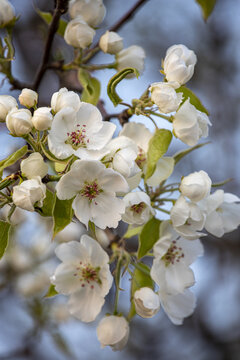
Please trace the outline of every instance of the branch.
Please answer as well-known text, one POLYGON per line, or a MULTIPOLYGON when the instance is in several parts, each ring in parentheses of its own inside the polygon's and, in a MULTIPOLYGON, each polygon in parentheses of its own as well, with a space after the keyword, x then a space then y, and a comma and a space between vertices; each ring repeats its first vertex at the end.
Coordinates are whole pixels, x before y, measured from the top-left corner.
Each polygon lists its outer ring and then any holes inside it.
POLYGON ((37 73, 35 81, 32 87, 33 90, 37 90, 44 74, 47 69, 47 66, 50 55, 52 45, 55 33, 57 32, 59 24, 60 18, 63 14, 67 12, 68 8, 68 4, 69 0, 57 0, 56 3, 56 7, 54 11, 52 21, 51 21, 45 46, 42 62, 37 73))

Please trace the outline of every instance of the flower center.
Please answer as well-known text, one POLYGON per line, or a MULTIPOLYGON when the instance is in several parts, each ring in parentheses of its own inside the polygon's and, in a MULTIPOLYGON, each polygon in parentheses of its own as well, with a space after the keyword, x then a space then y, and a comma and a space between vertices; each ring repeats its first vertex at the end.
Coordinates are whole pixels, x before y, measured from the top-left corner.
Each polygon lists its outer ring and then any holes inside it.
POLYGON ((180 261, 180 259, 184 257, 184 253, 182 252, 182 248, 177 246, 176 245, 176 241, 174 240, 166 253, 161 259, 162 260, 166 263, 165 264, 166 267, 170 265, 171 263, 172 265, 175 263, 180 261))
POLYGON ((101 280, 99 276, 100 267, 96 267, 96 268, 93 267, 89 264, 84 264, 81 262, 79 262, 79 266, 76 267, 76 271, 74 274, 75 277, 79 277, 79 281, 81 282, 81 286, 84 287, 88 284, 91 286, 91 289, 95 288, 94 287, 94 283, 101 285, 101 280))
POLYGON ((66 144, 70 144, 75 150, 81 147, 86 149, 87 145, 86 145, 89 141, 90 140, 86 138, 86 125, 79 126, 81 125, 77 124, 78 129, 77 130, 70 133, 67 133, 68 137, 66 141, 65 142, 66 144))
POLYGON ((143 167, 146 161, 147 160, 146 155, 143 149, 139 147, 138 148, 139 150, 138 155, 135 161, 139 168, 142 169, 143 169, 143 167))
POLYGON ((144 202, 140 202, 140 203, 132 205, 130 208, 130 210, 137 214, 143 213, 141 212, 146 208, 146 204, 144 202))
MULTIPOLYGON (((89 202, 91 202, 104 190, 100 189, 99 188, 99 187, 96 181, 95 179, 92 183, 85 182, 85 186, 83 188, 80 192, 81 195, 88 198, 89 200, 89 202)), ((96 201, 95 204, 97 205, 96 201)))

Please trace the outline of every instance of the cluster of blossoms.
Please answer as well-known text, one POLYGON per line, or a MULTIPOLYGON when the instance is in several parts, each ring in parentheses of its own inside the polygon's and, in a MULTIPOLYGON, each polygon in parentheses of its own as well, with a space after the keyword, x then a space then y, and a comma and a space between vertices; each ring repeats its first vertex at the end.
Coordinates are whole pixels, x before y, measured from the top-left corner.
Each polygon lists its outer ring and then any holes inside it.
MULTIPOLYGON (((97 106, 81 100, 78 94, 63 88, 53 94, 50 107, 38 107, 38 94, 30 89, 23 89, 19 97, 21 108, 12 96, 0 95, 0 120, 5 123, 11 135, 24 138, 30 147, 22 155, 16 154, 17 160, 21 159, 19 172, 0 181, 1 190, 13 186, 10 194, 5 194, 2 205, 10 204, 9 220, 16 207, 29 211, 38 211, 40 215, 52 216, 54 220, 54 233, 58 232, 72 220, 72 216, 85 226, 86 232, 79 241, 69 241, 56 247, 55 252, 61 262, 51 277, 51 282, 57 292, 68 296, 68 310, 75 317, 84 322, 94 321, 101 311, 113 283, 113 276, 110 270, 110 264, 115 264, 114 277, 116 288, 116 300, 112 315, 106 315, 100 322, 97 329, 97 336, 103 347, 109 345, 115 350, 120 350, 126 345, 129 334, 129 321, 136 314, 144 318, 154 317, 162 306, 169 319, 176 325, 182 324, 184 318, 192 314, 196 303, 194 295, 189 289, 196 282, 191 265, 204 252, 199 237, 205 236, 204 230, 218 237, 237 228, 240 223, 240 199, 219 189, 211 194, 212 182, 206 171, 198 171, 183 177, 178 185, 167 183, 178 160, 194 149, 201 137, 207 137, 210 123, 205 107, 193 106, 192 94, 185 86, 192 76, 197 59, 195 53, 183 45, 173 45, 167 51, 163 64, 164 81, 152 84, 140 99, 134 99, 127 110, 128 119, 133 115, 143 115, 151 119, 155 115, 170 122, 172 126, 172 131, 156 127, 156 131, 152 134, 145 125, 135 122, 126 122, 117 136, 113 137, 117 126, 104 120, 97 106), (117 309, 121 275, 127 271, 131 277, 131 308, 126 319, 117 309), (173 135, 193 148, 171 156, 165 156, 173 135), (127 251, 125 244, 133 235, 139 235, 139 245, 137 253, 127 251), (121 220, 129 230, 120 238, 112 230, 119 226, 121 220), (69 215, 69 222, 56 226, 56 222, 62 221, 61 213, 69 215), (144 263, 143 257, 149 257, 153 259, 151 268, 144 263), (154 239, 149 239, 148 228, 155 228, 154 239), (166 221, 161 216, 162 212, 170 216, 166 221), (178 198, 172 198, 178 192, 178 198)), ((100 24, 106 14, 102 0, 71 0, 68 10, 72 19, 67 25, 64 37, 67 43, 78 49, 84 49, 91 44, 95 33, 94 28, 100 24)), ((133 67, 142 72, 145 54, 141 47, 134 46, 123 50, 122 39, 115 33, 107 31, 100 39, 99 47, 104 52, 116 55, 115 67, 119 70, 133 67)), ((131 68, 127 78, 132 76, 131 68)))

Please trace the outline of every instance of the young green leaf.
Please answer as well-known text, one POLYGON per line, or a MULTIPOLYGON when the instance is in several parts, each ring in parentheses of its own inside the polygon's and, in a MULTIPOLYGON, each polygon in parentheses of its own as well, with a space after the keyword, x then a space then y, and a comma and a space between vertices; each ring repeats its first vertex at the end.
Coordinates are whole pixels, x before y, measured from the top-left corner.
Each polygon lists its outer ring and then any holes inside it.
POLYGON ((196 1, 199 5, 201 7, 204 20, 207 21, 208 18, 211 14, 215 6, 216 2, 216 0, 196 0, 196 1))
POLYGON ((9 156, 7 158, 0 161, 0 176, 2 176, 3 170, 8 167, 12 165, 18 161, 20 159, 27 153, 28 149, 27 145, 24 146, 9 156))
POLYGON ((185 101, 189 98, 191 104, 195 106, 197 110, 198 110, 207 114, 208 116, 209 114, 208 110, 203 106, 203 105, 199 99, 191 90, 184 86, 180 86, 176 91, 178 93, 182 93, 183 95, 183 100, 185 101))
MULTIPOLYGON (((40 9, 36 9, 36 10, 39 15, 44 21, 45 23, 49 25, 51 23, 52 19, 52 14, 48 12, 44 12, 39 10, 40 9)), ((63 37, 64 35, 67 24, 67 22, 62 19, 60 19, 58 28, 57 33, 63 37)))
POLYGON ((167 151, 172 139, 172 135, 171 131, 164 129, 157 129, 155 132, 154 136, 150 139, 149 144, 149 146, 147 156, 147 168, 145 178, 146 181, 149 177, 151 177, 156 167, 157 162, 167 151))
POLYGON ((48 217, 53 215, 53 211, 55 196, 50 190, 46 189, 46 197, 43 202, 43 206, 40 208, 35 209, 37 210, 37 211, 41 216, 48 217))
POLYGON ((129 225, 127 231, 124 235, 124 238, 130 238, 139 234, 142 230, 143 226, 134 227, 131 225, 129 225))
POLYGON ((10 228, 11 228, 11 224, 7 222, 3 221, 0 221, 0 260, 4 254, 8 244, 10 228))
POLYGON ((155 218, 152 218, 145 224, 140 234, 139 239, 138 257, 139 259, 146 255, 152 248, 159 238, 159 229, 161 222, 161 221, 155 218))
POLYGON ((62 230, 69 224, 71 223, 73 214, 72 205, 73 199, 67 200, 59 200, 55 195, 55 200, 53 214, 54 225, 53 232, 53 238, 62 230))
POLYGON ((82 101, 90 103, 96 106, 99 100, 101 88, 100 82, 95 78, 90 76, 90 75, 86 70, 80 69, 79 69, 78 73, 78 77, 79 81, 83 88, 83 93, 82 91, 81 99, 82 101))

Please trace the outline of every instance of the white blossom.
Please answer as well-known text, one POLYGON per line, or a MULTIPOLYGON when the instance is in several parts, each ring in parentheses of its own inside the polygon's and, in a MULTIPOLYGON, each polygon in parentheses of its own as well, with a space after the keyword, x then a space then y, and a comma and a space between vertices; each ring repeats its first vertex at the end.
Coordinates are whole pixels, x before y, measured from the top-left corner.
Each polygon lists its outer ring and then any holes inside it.
POLYGON ((18 106, 16 99, 14 97, 7 95, 0 95, 0 121, 3 122, 4 122, 9 111, 13 109, 13 108, 17 108, 18 106))
POLYGON ((159 311, 160 307, 160 302, 159 297, 151 288, 147 287, 143 287, 134 292, 134 301, 136 312, 137 314, 143 318, 150 318, 152 317, 159 311))
POLYGON ((27 159, 22 160, 20 166, 22 174, 29 179, 39 176, 42 178, 48 173, 48 165, 45 163, 43 158, 40 153, 36 152, 35 152, 31 154, 26 158, 27 159))
POLYGON ((127 343, 129 335, 129 325, 127 321, 124 317, 111 315, 112 316, 107 316, 102 319, 99 324, 97 328, 97 335, 98 339, 101 344, 101 347, 110 346, 114 351, 121 350, 124 348, 127 343))
POLYGON ((36 178, 24 181, 19 185, 13 187, 13 196, 12 194, 13 203, 17 206, 23 209, 30 211, 34 211, 34 206, 42 207, 44 198, 46 197, 46 187, 41 181, 40 175, 36 177, 36 178))
POLYGON ((160 112, 163 113, 168 113, 173 112, 177 110, 182 100, 182 93, 178 93, 175 91, 174 84, 163 82, 159 82, 157 83, 153 83, 150 88, 151 94, 151 98, 152 102, 156 104, 158 107, 160 112))
POLYGON ((174 116, 173 121, 173 126, 174 134, 182 141, 186 144, 190 146, 196 145, 201 137, 208 137, 208 126, 211 125, 208 116, 204 113, 199 111, 191 104, 188 98, 179 109, 174 116))
POLYGON ((106 9, 104 5, 102 0, 71 0, 69 4, 69 11, 71 18, 75 18, 80 15, 89 26, 96 27, 102 22, 104 18, 106 13, 106 9))
POLYGON ((108 169, 99 161, 89 160, 76 160, 72 166, 70 171, 61 178, 56 187, 57 195, 59 199, 63 200, 70 199, 76 196, 73 202, 73 207, 76 217, 84 224, 88 226, 89 219, 97 226, 102 229, 109 227, 116 228, 125 210, 124 201, 116 197, 116 192, 128 192, 128 185, 124 177, 115 171, 109 168, 108 169))
POLYGON ((76 113, 79 110, 81 102, 78 94, 72 91, 68 91, 67 88, 62 88, 57 92, 56 92, 52 95, 51 102, 51 108, 53 109, 54 113, 56 113, 66 107, 72 107, 76 113))
POLYGON ((50 128, 51 128, 52 120, 53 120, 53 116, 51 112, 51 108, 47 107, 41 107, 36 110, 35 110, 32 118, 32 122, 35 128, 36 129, 40 131, 46 130, 50 128))
POLYGON ((177 82, 181 85, 185 83, 190 80, 194 72, 194 67, 197 61, 197 57, 193 51, 188 49, 185 45, 180 44, 178 45, 174 45, 169 48, 166 53, 166 56, 164 60, 164 72, 168 81, 172 81, 177 82))
POLYGON ((160 183, 165 180, 169 178, 172 173, 174 169, 175 162, 173 157, 163 157, 159 159, 156 165, 156 168, 154 172, 151 177, 148 178, 146 182, 148 186, 159 186, 160 183))
POLYGON ((17 109, 13 108, 8 114, 6 118, 6 125, 12 135, 17 136, 22 136, 27 134, 32 130, 33 126, 32 121, 32 117, 31 112, 27 109, 17 109))
POLYGON ((171 209, 170 214, 171 219, 174 229, 182 236, 187 239, 192 240, 196 239, 205 234, 198 232, 203 229, 205 222, 205 214, 197 204, 192 202, 189 202, 181 195, 171 209))
POLYGON ((38 93, 30 89, 26 88, 24 88, 19 96, 19 100, 20 104, 28 108, 30 108, 34 107, 37 103, 38 99, 38 93))
POLYGON ((104 53, 115 54, 122 50, 123 48, 123 40, 116 32, 110 31, 106 31, 101 37, 99 41, 99 46, 100 48, 104 53))
POLYGON ((0 0, 0 28, 5 26, 14 19, 15 15, 15 10, 14 8, 8 0, 0 0))
POLYGON ((122 216, 122 220, 127 223, 129 224, 136 225, 142 225, 146 223, 155 213, 155 211, 152 207, 150 198, 145 192, 141 191, 137 191, 135 192, 131 192, 124 196, 123 200, 125 204, 125 212, 122 216))
POLYGON ((210 193, 212 182, 207 173, 206 172, 201 170, 202 171, 192 173, 182 178, 181 183, 179 188, 183 196, 184 196, 188 197, 191 201, 196 202, 197 202, 208 196, 210 193))
POLYGON ((107 153, 106 149, 103 150, 104 146, 109 142, 117 126, 109 122, 102 121, 102 117, 100 111, 92 104, 81 102, 77 113, 73 108, 69 107, 64 108, 55 115, 48 138, 48 145, 50 150, 57 158, 62 159, 66 158, 72 155, 74 155, 82 159, 100 159, 107 153))
POLYGON ((107 254, 96 241, 87 235, 82 235, 80 242, 74 241, 61 244, 55 250, 57 256, 62 262, 56 269, 54 274, 51 278, 51 282, 55 285, 56 290, 60 293, 66 295, 70 295, 68 303, 68 308, 70 313, 81 321, 86 322, 94 321, 96 317, 100 312, 104 303, 104 299, 111 287, 112 283, 112 276, 109 267, 109 258, 107 254))
POLYGON ((84 49, 89 46, 92 42, 95 35, 95 31, 83 20, 81 16, 78 16, 69 22, 67 26, 64 34, 64 38, 67 44, 68 44, 76 48, 79 48, 84 49))
MULTIPOLYGON (((122 50, 118 53, 116 54, 117 70, 119 71, 125 68, 129 68, 130 67, 135 68, 140 72, 138 73, 142 73, 144 69, 144 61, 146 56, 145 53, 144 49, 142 47, 135 45, 133 45, 129 47, 122 50)), ((134 74, 130 74, 125 78, 134 78, 135 76, 134 74)))

